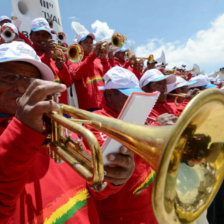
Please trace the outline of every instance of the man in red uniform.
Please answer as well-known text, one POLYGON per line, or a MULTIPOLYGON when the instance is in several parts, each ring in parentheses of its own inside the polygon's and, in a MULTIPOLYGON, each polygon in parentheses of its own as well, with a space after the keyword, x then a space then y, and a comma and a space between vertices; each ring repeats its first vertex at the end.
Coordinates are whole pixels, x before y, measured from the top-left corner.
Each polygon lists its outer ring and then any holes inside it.
MULTIPOLYGON (((67 163, 57 164, 48 156, 46 148, 41 147, 42 142, 47 136, 43 133, 44 129, 43 120, 43 114, 49 112, 58 110, 60 106, 51 100, 46 100, 47 96, 56 94, 65 90, 66 86, 54 82, 41 80, 53 80, 54 76, 52 72, 39 58, 31 47, 22 42, 13 41, 15 42, 0 45, 0 144, 0 223, 81 223, 85 224, 92 223, 98 223, 97 213, 94 208, 88 211, 87 203, 92 203, 89 192, 86 187, 86 183, 67 163), (93 216, 93 221, 88 218, 93 216)), ((128 150, 122 154, 113 154, 115 159, 110 161, 122 168, 118 170, 105 168, 107 173, 105 180, 110 182, 102 193, 106 195, 109 193, 118 191, 122 186, 113 186, 114 182, 119 185, 123 183, 131 176, 134 164, 130 162, 134 159, 130 152, 128 150), (124 177, 123 181, 119 180, 120 173, 124 177)))
MULTIPOLYGON (((45 19, 41 17, 39 18, 35 18, 31 23, 31 27, 30 38, 32 42, 34 48, 37 54, 41 59, 41 61, 50 67, 54 74, 54 81, 59 82, 67 83, 70 78, 70 76, 67 65, 65 62, 65 58, 63 54, 63 53, 56 55, 55 44, 54 40, 52 39, 51 30, 49 24, 46 19, 45 19)), ((60 99, 60 102, 67 104, 67 92, 65 91, 62 95, 60 99)))
MULTIPOLYGON (((159 91, 160 93, 159 97, 146 122, 146 125, 159 125, 158 119, 156 124, 156 122, 154 122, 160 115, 165 114, 169 114, 167 118, 167 124, 170 124, 174 122, 180 114, 180 111, 178 111, 177 107, 174 102, 167 102, 167 84, 170 84, 176 81, 176 76, 174 75, 168 75, 166 76, 162 74, 159 70, 155 69, 150 69, 145 72, 140 80, 139 84, 142 89, 146 92, 152 92, 159 91)), ((165 125, 165 123, 162 124, 165 125)))
POLYGON ((103 98, 103 93, 97 89, 100 86, 104 86, 104 82, 103 77, 104 75, 110 67, 109 63, 106 57, 106 50, 102 42, 98 42, 93 45, 93 40, 94 42, 95 36, 91 33, 80 33, 76 38, 75 42, 81 45, 84 51, 84 56, 83 60, 79 63, 75 64, 68 62, 69 66, 69 70, 72 75, 72 83, 66 83, 67 87, 74 83, 77 97, 78 101, 78 106, 79 108, 91 111, 102 108, 103 98))
POLYGON ((125 68, 127 68, 131 65, 130 64, 129 60, 125 60, 127 59, 127 55, 126 55, 128 51, 128 49, 124 48, 117 48, 119 49, 114 50, 113 54, 114 54, 113 58, 109 60, 111 65, 111 67, 118 66, 125 68))
MULTIPOLYGON (((111 196, 101 200, 101 198, 96 196, 94 201, 100 216, 100 223, 105 224, 119 223, 126 224, 134 224, 138 223, 151 224, 157 223, 153 213, 151 198, 152 192, 152 184, 155 173, 147 163, 137 155, 135 155, 135 169, 133 175, 119 191, 111 196)), ((95 111, 95 113, 114 118, 117 118, 123 106, 129 95, 133 92, 141 92, 138 80, 133 73, 126 69, 116 66, 109 70, 104 76, 105 82, 104 92, 105 102, 103 109, 95 111)), ((96 136, 101 146, 103 144, 108 136, 92 128, 90 129, 96 136)))

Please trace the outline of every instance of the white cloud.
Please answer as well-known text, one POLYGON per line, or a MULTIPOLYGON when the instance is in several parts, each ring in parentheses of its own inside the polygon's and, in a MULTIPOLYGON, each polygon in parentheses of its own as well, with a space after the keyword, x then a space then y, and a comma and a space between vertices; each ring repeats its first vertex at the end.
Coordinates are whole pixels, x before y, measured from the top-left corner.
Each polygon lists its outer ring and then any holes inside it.
POLYGON ((109 28, 108 24, 106 22, 102 22, 98 20, 96 20, 91 26, 91 27, 94 31, 94 32, 96 39, 100 40, 109 39, 110 39, 114 32, 114 30, 109 28))
POLYGON ((166 59, 170 67, 176 65, 181 66, 179 65, 185 64, 189 67, 186 68, 193 68, 191 67, 195 62, 199 65, 201 69, 206 69, 207 72, 213 70, 218 70, 222 65, 223 67, 224 57, 224 14, 219 16, 215 21, 211 23, 211 27, 206 30, 201 30, 196 33, 194 37, 189 38, 185 44, 180 44, 178 41, 165 43, 163 40, 156 39, 152 39, 145 45, 138 46, 135 51, 137 56, 148 56, 153 53, 155 58, 159 57, 163 49, 165 51, 166 59))
POLYGON ((72 20, 77 21, 78 19, 78 18, 74 16, 70 16, 69 19, 72 20))

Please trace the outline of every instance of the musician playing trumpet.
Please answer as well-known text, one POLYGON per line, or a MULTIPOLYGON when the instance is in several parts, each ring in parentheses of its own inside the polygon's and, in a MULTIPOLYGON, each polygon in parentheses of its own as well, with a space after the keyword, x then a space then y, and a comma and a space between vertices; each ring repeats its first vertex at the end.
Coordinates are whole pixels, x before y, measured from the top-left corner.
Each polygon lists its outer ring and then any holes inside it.
MULTIPOLYGON (((153 211, 151 198, 152 192, 153 181, 155 173, 149 165, 141 158, 136 154, 134 155, 135 165, 133 174, 123 187, 112 195, 101 199, 99 195, 93 198, 100 216, 100 223, 103 224, 143 223, 148 224, 157 224, 153 211)), ((139 87, 139 82, 134 73, 133 73, 128 70, 118 66, 115 66, 108 71, 104 76, 105 80, 104 94, 105 100, 105 104, 103 105, 103 109, 94 111, 94 113, 114 118, 117 118, 123 107, 129 95, 133 92, 143 92, 139 87)), ((107 136, 103 133, 91 127, 88 128, 95 134, 101 146, 106 140, 107 136)), ((109 158, 113 161, 118 155, 111 154, 109 158)), ((122 149, 122 152, 127 154, 132 153, 131 151, 122 149)), ((113 176, 108 176, 106 177, 113 180, 113 176)), ((120 178, 122 182, 123 177, 121 173, 120 178)), ((133 160, 129 160, 130 164, 133 160)), ((118 185, 115 181, 114 185, 118 185)))
MULTIPOLYGON (((56 82, 60 82, 67 83, 70 77, 67 64, 64 55, 61 56, 63 57, 58 57, 54 58, 55 47, 56 45, 53 39, 52 38, 51 30, 49 26, 49 24, 46 19, 45 19, 41 17, 34 19, 31 23, 31 27, 30 38, 32 42, 34 50, 35 50, 37 54, 41 59, 41 61, 50 67, 54 74, 54 79, 56 82)), ((60 99, 60 102, 68 104, 67 103, 67 92, 65 91, 62 95, 60 99)))
POLYGON ((103 77, 104 75, 110 67, 110 65, 106 57, 107 53, 107 47, 104 43, 100 41, 93 45, 95 38, 94 34, 90 33, 80 33, 75 40, 75 43, 80 44, 84 51, 84 57, 80 63, 75 64, 68 62, 69 66, 69 70, 71 75, 71 82, 66 84, 69 86, 74 83, 78 100, 78 104, 79 108, 91 111, 93 111, 97 109, 102 108, 103 98, 103 93, 97 89, 100 86, 104 86, 104 82, 103 77))
MULTIPOLYGON (((65 85, 53 82, 54 75, 51 69, 43 63, 31 47, 22 42, 14 41, 15 42, 0 45, 0 134, 0 223, 62 223, 99 224, 96 208, 88 212, 88 203, 92 203, 91 195, 86 187, 86 181, 79 176, 67 163, 56 164, 54 160, 50 159, 46 148, 42 147, 42 143, 46 136, 43 121, 43 114, 53 111, 59 111, 59 105, 51 100, 45 100, 49 97, 47 96, 62 92, 66 89, 65 85)), ((116 169, 112 168, 107 170, 107 176, 113 176, 111 183, 115 183, 119 186, 108 185, 102 193, 102 198, 106 195, 114 193, 122 188, 124 183, 129 179, 133 171, 134 164, 132 155, 127 153, 117 155, 120 159, 111 160, 112 164, 116 165, 116 169), (120 173, 122 173, 123 179, 120 181, 120 173)))

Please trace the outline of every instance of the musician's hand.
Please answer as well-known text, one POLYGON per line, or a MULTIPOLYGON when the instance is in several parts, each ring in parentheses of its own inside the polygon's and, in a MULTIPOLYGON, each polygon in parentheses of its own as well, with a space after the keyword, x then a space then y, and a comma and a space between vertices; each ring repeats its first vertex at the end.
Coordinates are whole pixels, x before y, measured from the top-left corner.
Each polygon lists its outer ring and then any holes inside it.
POLYGON ((105 58, 107 52, 106 47, 102 46, 101 47, 99 51, 98 58, 102 59, 105 58))
POLYGON ((59 84, 54 82, 37 79, 37 80, 33 81, 28 88, 21 98, 18 101, 18 105, 17 109, 16 114, 15 116, 22 122, 29 127, 35 130, 40 133, 44 132, 43 131, 43 114, 46 113, 59 110, 59 105, 55 102, 52 100, 46 101, 47 96, 50 96, 63 91, 66 90, 66 86, 62 84, 59 84))
POLYGON ((98 57, 102 43, 102 41, 97 42, 95 45, 94 45, 92 50, 97 56, 98 57))
POLYGON ((61 70, 63 69, 65 61, 65 57, 60 58, 62 57, 58 58, 55 59, 55 64, 58 69, 61 70))
POLYGON ((134 153, 130 150, 123 146, 120 149, 120 153, 113 153, 108 155, 107 158, 110 162, 110 165, 105 166, 104 168, 106 172, 105 179, 106 181, 111 183, 114 185, 120 185, 125 183, 131 176, 134 171, 135 167, 134 157, 134 153))
POLYGON ((109 59, 113 59, 114 55, 113 48, 111 47, 109 47, 108 52, 108 57, 109 59))
POLYGON ((51 39, 47 41, 41 43, 41 48, 45 53, 47 57, 51 58, 53 55, 54 50, 56 45, 54 40, 51 39))
POLYGON ((129 59, 131 65, 134 66, 135 65, 137 60, 135 55, 132 55, 129 59))
POLYGON ((200 90, 196 88, 192 89, 190 89, 187 93, 186 95, 186 99, 190 100, 200 92, 200 90))
POLYGON ((178 118, 172 114, 165 113, 161 115, 156 118, 156 122, 162 125, 163 126, 176 124, 174 123, 176 122, 178 118))

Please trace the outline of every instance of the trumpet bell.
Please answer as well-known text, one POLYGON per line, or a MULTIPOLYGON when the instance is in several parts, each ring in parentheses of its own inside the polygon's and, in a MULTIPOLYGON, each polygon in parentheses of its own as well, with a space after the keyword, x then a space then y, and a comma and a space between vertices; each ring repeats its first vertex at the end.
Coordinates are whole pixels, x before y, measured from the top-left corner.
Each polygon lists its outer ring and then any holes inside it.
POLYGON ((117 48, 121 48, 124 44, 126 40, 126 37, 120 33, 114 33, 112 37, 112 38, 111 42, 114 47, 117 48))
POLYGON ((55 48, 54 57, 57 58, 62 58, 64 61, 64 54, 67 54, 68 60, 72 62, 73 63, 78 63, 83 60, 84 55, 84 51, 80 44, 73 44, 68 47, 65 47, 61 45, 57 44, 55 48))
POLYGON ((57 35, 58 42, 61 43, 66 42, 66 34, 63 32, 59 32, 57 35))
POLYGON ((9 27, 5 26, 1 28, 1 37, 4 41, 8 43, 9 42, 13 41, 16 37, 16 36, 15 32, 9 27))
POLYGON ((153 196, 153 203, 155 212, 159 223, 169 223, 169 219, 173 223, 191 223, 209 206, 218 190, 223 180, 224 174, 224 165, 223 161, 224 157, 224 140, 223 136, 224 126, 219 124, 222 119, 224 111, 224 95, 217 89, 203 91, 191 101, 178 120, 174 127, 169 131, 170 136, 165 146, 157 172, 157 177, 155 181, 153 196))
POLYGON ((82 62, 82 60, 84 56, 84 51, 82 47, 80 46, 82 45, 77 44, 73 44, 71 45, 70 45, 67 52, 68 58, 72 63, 79 63, 81 60, 82 62))
POLYGON ((223 180, 224 174, 224 139, 223 135, 224 131, 224 125, 220 124, 223 118, 224 110, 224 95, 220 90, 213 89, 203 91, 192 100, 179 118, 176 124, 172 126, 156 127, 152 127, 144 126, 102 116, 75 108, 72 109, 68 114, 80 119, 88 121, 92 127, 101 131, 132 150, 144 159, 156 172, 156 176, 152 198, 154 210, 158 222, 162 224, 178 223, 190 223, 197 219, 213 200, 223 180))

